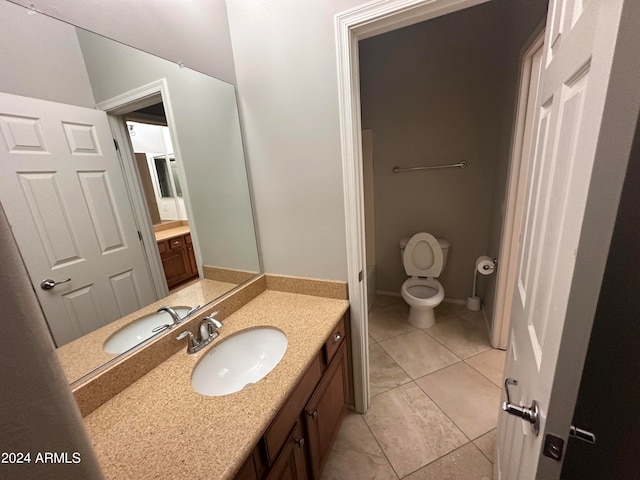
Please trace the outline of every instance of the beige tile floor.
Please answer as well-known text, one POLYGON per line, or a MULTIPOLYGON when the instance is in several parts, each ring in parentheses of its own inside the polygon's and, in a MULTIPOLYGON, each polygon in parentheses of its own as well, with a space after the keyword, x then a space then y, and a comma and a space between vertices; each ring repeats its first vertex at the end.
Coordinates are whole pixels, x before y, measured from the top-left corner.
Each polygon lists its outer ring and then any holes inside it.
POLYGON ((400 297, 378 295, 369 314, 369 330, 371 405, 365 416, 350 412, 346 416, 323 473, 324 480, 362 479, 457 480, 488 480, 492 477, 494 444, 505 352, 491 348, 483 316, 480 312, 471 312, 461 305, 443 302, 436 310, 436 325, 423 331, 408 324, 408 307, 400 297))

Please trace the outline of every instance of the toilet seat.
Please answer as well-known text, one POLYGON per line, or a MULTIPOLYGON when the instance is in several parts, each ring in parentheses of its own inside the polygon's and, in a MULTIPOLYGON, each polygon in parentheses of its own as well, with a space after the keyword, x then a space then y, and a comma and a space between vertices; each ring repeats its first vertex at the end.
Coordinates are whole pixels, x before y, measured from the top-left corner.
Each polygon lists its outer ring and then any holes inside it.
POLYGON ((408 278, 403 284, 401 288, 401 295, 410 306, 427 307, 434 307, 440 304, 444 298, 444 289, 441 284, 437 280, 430 278, 408 278))
POLYGON ((413 277, 438 277, 442 271, 443 265, 443 252, 437 239, 433 235, 423 232, 414 235, 407 244, 404 251, 403 260, 404 267, 407 274, 413 277))

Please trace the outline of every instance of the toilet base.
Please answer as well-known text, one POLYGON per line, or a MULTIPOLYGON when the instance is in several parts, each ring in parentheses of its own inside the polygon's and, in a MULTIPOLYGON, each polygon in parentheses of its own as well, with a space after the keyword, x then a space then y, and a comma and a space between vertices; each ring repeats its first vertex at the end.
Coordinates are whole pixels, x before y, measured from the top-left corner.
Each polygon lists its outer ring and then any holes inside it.
POLYGON ((409 314, 409 323, 417 328, 424 329, 432 327, 435 323, 435 315, 434 308, 423 308, 411 307, 409 314))

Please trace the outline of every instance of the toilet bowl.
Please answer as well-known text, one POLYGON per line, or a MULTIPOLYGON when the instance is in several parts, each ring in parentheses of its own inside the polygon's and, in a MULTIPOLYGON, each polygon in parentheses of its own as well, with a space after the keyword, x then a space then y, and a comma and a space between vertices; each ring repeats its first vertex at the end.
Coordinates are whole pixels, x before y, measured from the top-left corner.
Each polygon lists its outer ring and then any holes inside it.
POLYGON ((424 232, 401 240, 400 244, 404 268, 409 277, 403 284, 401 288, 401 295, 410 307, 408 322, 418 328, 429 328, 435 324, 435 316, 434 309, 444 300, 444 287, 434 278, 439 276, 446 262, 448 254, 449 242, 442 239, 437 239, 432 235, 424 232))

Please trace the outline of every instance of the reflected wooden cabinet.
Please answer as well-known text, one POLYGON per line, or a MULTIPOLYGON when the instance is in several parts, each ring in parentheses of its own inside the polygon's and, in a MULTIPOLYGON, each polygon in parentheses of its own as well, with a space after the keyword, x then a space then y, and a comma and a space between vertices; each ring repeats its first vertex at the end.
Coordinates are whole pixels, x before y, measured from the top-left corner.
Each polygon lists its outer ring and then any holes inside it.
POLYGON ((348 404, 348 370, 346 344, 345 318, 343 318, 330 336, 272 422, 250 456, 233 480, 318 480, 338 432, 348 404))
POLYGON ((160 255, 168 287, 170 288, 175 285, 191 278, 197 275, 197 267, 190 233, 185 235, 174 237, 169 239, 157 242, 160 255))

